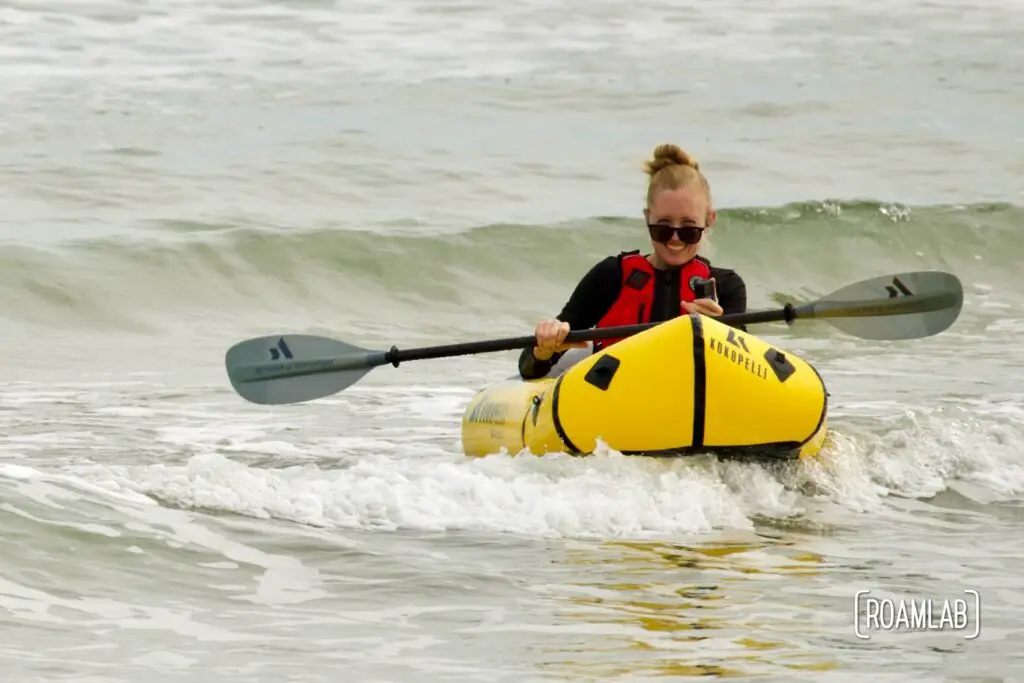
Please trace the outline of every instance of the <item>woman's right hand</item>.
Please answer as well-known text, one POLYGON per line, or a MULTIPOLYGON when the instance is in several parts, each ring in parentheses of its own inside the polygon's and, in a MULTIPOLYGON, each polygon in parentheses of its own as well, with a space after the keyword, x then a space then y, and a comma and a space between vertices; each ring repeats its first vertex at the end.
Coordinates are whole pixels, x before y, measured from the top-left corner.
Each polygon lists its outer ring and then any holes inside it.
POLYGON ((537 343, 533 350, 534 357, 539 360, 548 360, 555 352, 563 352, 570 348, 585 348, 589 343, 584 341, 567 344, 563 343, 566 337, 570 332, 570 325, 566 322, 553 319, 539 322, 536 327, 535 332, 537 343))

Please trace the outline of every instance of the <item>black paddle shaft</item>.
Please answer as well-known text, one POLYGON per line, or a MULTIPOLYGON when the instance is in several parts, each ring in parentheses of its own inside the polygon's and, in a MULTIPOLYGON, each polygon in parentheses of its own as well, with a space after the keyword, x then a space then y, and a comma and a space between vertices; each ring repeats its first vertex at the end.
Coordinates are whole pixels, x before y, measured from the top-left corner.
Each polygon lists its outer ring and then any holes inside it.
MULTIPOLYGON (((386 351, 371 350, 318 336, 277 334, 240 341, 227 351, 225 362, 232 385, 245 399, 258 404, 274 405, 314 400, 342 390, 353 384, 375 367, 409 361, 529 348, 537 344, 534 335, 401 350, 394 346, 386 351)), ((949 328, 957 319, 963 304, 963 286, 955 275, 939 271, 917 271, 876 277, 849 285, 820 300, 795 307, 789 303, 780 309, 730 314, 714 319, 729 326, 738 327, 753 323, 782 322, 791 323, 797 319, 820 319, 842 332, 865 340, 884 341, 916 340, 938 334, 949 328)), ((629 337, 664 323, 656 322, 608 328, 572 331, 565 340, 569 344, 597 339, 629 337)))
MULTIPOLYGON (((459 343, 401 350, 394 346, 382 355, 383 364, 389 363, 397 367, 401 362, 529 348, 536 345, 536 336, 521 336, 517 337, 471 342, 459 343)), ((788 303, 783 309, 760 311, 723 315, 715 319, 730 326, 767 322, 784 321, 790 324, 798 315, 798 310, 788 303)), ((659 322, 650 322, 641 324, 571 331, 563 342, 569 343, 630 336, 652 328, 663 323, 659 322)))
MULTIPOLYGON (((834 301, 822 300, 796 307, 787 302, 784 308, 723 315, 714 319, 731 326, 783 321, 789 324, 799 318, 851 318, 879 316, 885 317, 937 311, 954 308, 958 311, 962 294, 958 291, 940 291, 912 297, 834 301)), ((389 363, 397 367, 400 362, 528 348, 536 344, 535 336, 516 337, 400 350, 395 346, 380 355, 381 364, 389 363)), ((572 331, 566 336, 565 343, 631 336, 662 324, 660 321, 640 324, 572 331)))

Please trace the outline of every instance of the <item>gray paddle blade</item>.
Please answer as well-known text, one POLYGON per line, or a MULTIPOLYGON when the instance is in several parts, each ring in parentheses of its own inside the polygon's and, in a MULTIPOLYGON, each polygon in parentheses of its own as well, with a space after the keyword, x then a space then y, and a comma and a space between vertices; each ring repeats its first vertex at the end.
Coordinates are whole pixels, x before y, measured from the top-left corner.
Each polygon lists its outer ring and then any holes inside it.
POLYGON ((863 281, 841 289, 810 306, 813 317, 822 318, 845 333, 871 340, 904 340, 921 338, 941 333, 947 329, 958 319, 963 303, 963 289, 960 281, 954 274, 938 271, 918 271, 886 276, 863 281))
POLYGON ((357 381, 373 368, 386 362, 383 352, 372 351, 332 339, 313 335, 287 334, 256 338, 237 343, 226 352, 225 363, 230 382, 238 394, 250 402, 266 405, 298 403, 318 399, 341 391, 357 381))

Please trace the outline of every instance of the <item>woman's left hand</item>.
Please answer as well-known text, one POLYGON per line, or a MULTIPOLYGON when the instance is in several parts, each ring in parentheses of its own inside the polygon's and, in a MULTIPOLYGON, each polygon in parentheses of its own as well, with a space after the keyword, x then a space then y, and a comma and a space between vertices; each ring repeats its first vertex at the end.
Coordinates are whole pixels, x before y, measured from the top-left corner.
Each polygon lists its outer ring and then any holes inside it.
POLYGON ((702 298, 704 299, 698 299, 693 302, 681 302, 681 307, 686 314, 699 313, 704 315, 716 317, 723 314, 723 309, 712 299, 702 298))

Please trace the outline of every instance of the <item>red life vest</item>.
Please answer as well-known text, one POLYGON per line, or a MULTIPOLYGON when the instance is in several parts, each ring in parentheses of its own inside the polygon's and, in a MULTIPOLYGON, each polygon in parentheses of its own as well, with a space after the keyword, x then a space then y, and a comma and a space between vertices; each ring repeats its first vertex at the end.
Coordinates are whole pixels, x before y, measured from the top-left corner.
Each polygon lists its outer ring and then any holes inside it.
MULTIPOLYGON (((599 328, 639 324, 649 322, 654 298, 655 269, 646 258, 637 251, 620 253, 622 283, 618 298, 595 326, 599 328)), ((705 279, 712 277, 710 267, 706 262, 695 257, 679 269, 680 301, 693 302, 696 296, 690 285, 690 280, 695 276, 705 279)), ((621 338, 594 340, 592 349, 596 352, 621 340, 621 338)))

